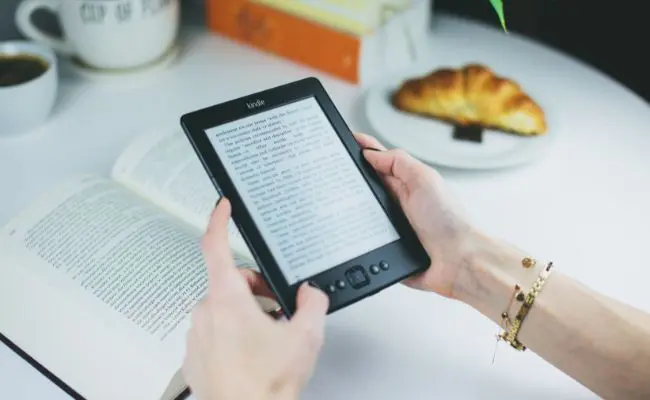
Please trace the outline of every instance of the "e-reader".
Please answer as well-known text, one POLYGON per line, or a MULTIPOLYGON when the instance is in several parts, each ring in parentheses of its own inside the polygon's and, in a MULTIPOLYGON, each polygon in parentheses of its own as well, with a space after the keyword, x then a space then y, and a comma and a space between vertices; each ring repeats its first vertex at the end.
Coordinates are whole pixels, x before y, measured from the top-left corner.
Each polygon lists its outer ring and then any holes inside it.
POLYGON ((307 78, 186 114, 181 117, 181 125, 219 194, 230 199, 233 220, 254 257, 267 283, 274 292, 285 314, 290 318, 295 311, 297 290, 306 281, 322 289, 330 297, 330 313, 359 301, 428 268, 430 260, 399 204, 385 186, 377 172, 368 164, 357 141, 318 79, 307 78))

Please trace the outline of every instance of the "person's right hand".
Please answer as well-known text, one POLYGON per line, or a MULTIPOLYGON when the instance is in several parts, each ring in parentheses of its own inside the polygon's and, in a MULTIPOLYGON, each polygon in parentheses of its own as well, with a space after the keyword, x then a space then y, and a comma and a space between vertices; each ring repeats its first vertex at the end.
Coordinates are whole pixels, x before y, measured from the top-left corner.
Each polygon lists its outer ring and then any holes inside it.
POLYGON ((437 171, 417 160, 401 149, 388 150, 373 137, 363 134, 355 134, 356 140, 364 150, 364 156, 369 163, 380 175, 399 201, 407 217, 431 259, 432 263, 428 270, 421 274, 408 279, 403 283, 418 289, 432 291, 446 297, 453 297, 454 285, 460 269, 467 261, 473 229, 463 216, 463 211, 451 195, 437 171))
POLYGON ((197 398, 203 400, 239 399, 254 400, 295 400, 311 376, 323 343, 325 319, 329 303, 328 295, 304 283, 297 292, 297 311, 290 321, 277 321, 265 314, 255 296, 272 298, 273 294, 260 274, 247 269, 237 269, 228 242, 228 224, 231 214, 230 202, 226 198, 222 198, 213 212, 202 243, 206 263, 208 283, 206 298, 192 311, 192 325, 187 334, 186 357, 183 364, 183 373, 186 381, 197 398))

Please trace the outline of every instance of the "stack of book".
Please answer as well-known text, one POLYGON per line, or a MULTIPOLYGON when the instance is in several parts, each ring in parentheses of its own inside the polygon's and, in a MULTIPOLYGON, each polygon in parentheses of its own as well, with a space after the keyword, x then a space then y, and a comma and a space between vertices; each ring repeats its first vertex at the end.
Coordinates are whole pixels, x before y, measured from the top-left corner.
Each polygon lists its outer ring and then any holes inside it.
POLYGON ((418 44, 423 40, 428 30, 431 13, 431 0, 206 0, 207 25, 212 31, 319 70, 356 84, 363 84, 371 81, 390 71, 405 68, 412 64, 417 57, 418 44))

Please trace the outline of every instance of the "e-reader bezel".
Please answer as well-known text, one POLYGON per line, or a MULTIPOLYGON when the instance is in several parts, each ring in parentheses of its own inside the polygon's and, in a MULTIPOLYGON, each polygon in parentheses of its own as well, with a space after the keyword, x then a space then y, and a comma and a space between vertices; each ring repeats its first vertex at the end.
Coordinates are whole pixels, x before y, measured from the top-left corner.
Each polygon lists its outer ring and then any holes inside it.
POLYGON ((360 146, 319 80, 311 77, 218 104, 183 115, 180 120, 181 125, 217 191, 230 200, 232 208, 232 218, 252 253, 267 283, 276 294, 278 302, 287 316, 291 317, 295 313, 297 289, 304 281, 289 284, 256 225, 247 207, 211 143, 206 131, 217 126, 308 98, 314 97, 332 126, 399 234, 398 240, 305 279, 312 282, 328 293, 330 300, 328 314, 363 299, 428 268, 430 264, 430 259, 408 221, 399 204, 387 190, 377 173, 365 160, 360 146), (355 289, 345 273, 353 266, 362 265, 369 284, 355 289), (378 266, 383 261, 379 274, 370 272, 370 265, 378 266), (347 287, 341 288, 335 285, 342 280, 347 287), (336 290, 328 292, 332 283, 336 290))

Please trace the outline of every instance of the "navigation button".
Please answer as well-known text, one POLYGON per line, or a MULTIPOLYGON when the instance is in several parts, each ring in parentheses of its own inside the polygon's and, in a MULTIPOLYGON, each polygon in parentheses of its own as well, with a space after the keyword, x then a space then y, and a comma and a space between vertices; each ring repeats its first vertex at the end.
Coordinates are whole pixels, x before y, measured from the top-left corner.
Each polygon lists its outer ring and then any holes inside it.
POLYGON ((379 265, 382 270, 388 270, 389 268, 389 264, 385 261, 381 260, 383 261, 380 261, 379 265))
POLYGON ((370 281, 369 277, 366 272, 362 266, 354 266, 346 271, 346 277, 349 282, 353 288, 357 289, 362 287, 368 285, 370 281))
POLYGON ((346 286, 345 282, 341 280, 339 280, 336 282, 336 286, 340 289, 344 289, 346 286))
POLYGON ((331 294, 335 292, 336 290, 336 286, 335 288, 334 284, 329 284, 326 289, 327 289, 327 292, 331 294))
POLYGON ((370 272, 375 275, 379 273, 380 272, 380 268, 377 265, 373 264, 369 267, 370 272))

